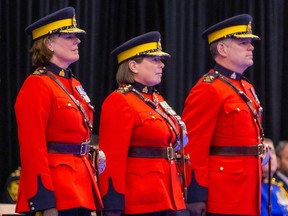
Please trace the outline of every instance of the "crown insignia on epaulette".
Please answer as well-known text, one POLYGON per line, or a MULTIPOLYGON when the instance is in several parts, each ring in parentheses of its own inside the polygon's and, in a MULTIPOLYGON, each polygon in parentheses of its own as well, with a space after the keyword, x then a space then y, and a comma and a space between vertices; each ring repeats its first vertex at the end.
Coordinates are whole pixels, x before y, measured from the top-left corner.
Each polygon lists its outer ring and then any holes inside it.
POLYGON ((203 82, 211 82, 216 78, 213 76, 207 75, 209 76, 205 76, 203 80, 203 82))
POLYGON ((46 67, 41 67, 37 69, 31 74, 36 75, 42 75, 46 73, 47 72, 46 67))
POLYGON ((215 72, 210 72, 204 75, 203 78, 203 82, 207 82, 210 83, 214 81, 219 75, 219 72, 217 71, 213 71, 215 72))
POLYGON ((127 85, 119 86, 117 90, 115 91, 122 93, 122 94, 126 94, 127 92, 131 91, 132 87, 132 85, 130 84, 127 85))

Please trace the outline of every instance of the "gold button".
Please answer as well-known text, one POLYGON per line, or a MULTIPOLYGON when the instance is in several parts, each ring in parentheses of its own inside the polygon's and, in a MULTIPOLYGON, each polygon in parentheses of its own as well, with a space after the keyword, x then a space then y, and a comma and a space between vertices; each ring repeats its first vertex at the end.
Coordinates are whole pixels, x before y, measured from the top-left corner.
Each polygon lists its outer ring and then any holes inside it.
POLYGON ((240 108, 238 106, 237 109, 238 113, 240 110, 240 108))
POLYGON ((68 103, 69 108, 71 105, 71 103, 68 103))
POLYGON ((225 168, 221 166, 220 169, 220 171, 223 171, 224 169, 225 168))
POLYGON ((152 119, 155 119, 155 116, 152 116, 152 119))

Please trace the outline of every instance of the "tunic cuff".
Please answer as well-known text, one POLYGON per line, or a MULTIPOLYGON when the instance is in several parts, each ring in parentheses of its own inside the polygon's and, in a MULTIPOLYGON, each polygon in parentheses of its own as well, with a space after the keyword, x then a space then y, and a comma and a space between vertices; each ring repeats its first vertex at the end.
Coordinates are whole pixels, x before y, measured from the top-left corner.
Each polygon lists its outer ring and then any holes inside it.
POLYGON ((191 183, 187 188, 188 193, 187 198, 187 203, 200 202, 205 201, 207 200, 208 192, 208 188, 206 187, 200 186, 197 181, 195 175, 194 171, 192 171, 192 175, 191 173, 192 179, 191 183))
POLYGON ((56 208, 56 202, 54 194, 54 192, 45 188, 42 182, 40 175, 38 175, 37 178, 38 188, 37 192, 32 198, 28 199, 28 204, 31 212, 41 211, 47 209, 52 208, 56 208))
POLYGON ((122 211, 124 208, 124 195, 119 193, 115 191, 111 178, 109 178, 109 180, 108 191, 106 195, 102 197, 102 199, 104 206, 104 210, 118 210, 122 211))

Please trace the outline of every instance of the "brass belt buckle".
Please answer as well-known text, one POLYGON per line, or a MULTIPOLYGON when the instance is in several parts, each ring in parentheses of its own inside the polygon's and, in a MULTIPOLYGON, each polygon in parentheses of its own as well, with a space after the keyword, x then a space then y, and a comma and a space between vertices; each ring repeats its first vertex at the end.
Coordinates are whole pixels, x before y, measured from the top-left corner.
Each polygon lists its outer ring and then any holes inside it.
POLYGON ((89 146, 90 141, 86 142, 82 142, 80 145, 80 154, 81 156, 84 155, 90 151, 90 144, 89 146))
POLYGON ((265 152, 264 145, 263 144, 259 144, 257 145, 258 149, 258 156, 261 157, 264 155, 264 150, 265 152))
POLYGON ((167 152, 167 157, 168 161, 170 161, 174 159, 175 157, 174 153, 174 149, 172 147, 168 147, 166 148, 167 152))

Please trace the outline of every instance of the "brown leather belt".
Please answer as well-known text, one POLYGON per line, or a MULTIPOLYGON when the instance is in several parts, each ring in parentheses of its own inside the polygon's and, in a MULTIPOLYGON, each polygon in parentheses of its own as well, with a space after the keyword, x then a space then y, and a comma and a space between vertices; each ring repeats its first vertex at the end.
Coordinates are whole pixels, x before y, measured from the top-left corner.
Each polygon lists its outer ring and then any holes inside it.
POLYGON ((263 155, 265 151, 263 144, 257 144, 259 145, 251 146, 210 146, 210 155, 214 155, 231 156, 259 156, 259 157, 263 155))
POLYGON ((90 140, 88 141, 77 144, 71 143, 47 142, 47 144, 48 152, 51 153, 70 154, 84 155, 90 152, 90 140))
POLYGON ((134 146, 130 146, 129 149, 128 155, 129 157, 148 158, 165 158, 168 160, 172 160, 176 159, 176 157, 174 149, 171 147, 166 147, 168 148, 162 147, 144 147, 134 146))

